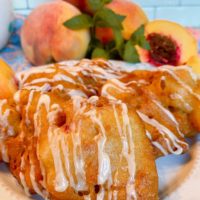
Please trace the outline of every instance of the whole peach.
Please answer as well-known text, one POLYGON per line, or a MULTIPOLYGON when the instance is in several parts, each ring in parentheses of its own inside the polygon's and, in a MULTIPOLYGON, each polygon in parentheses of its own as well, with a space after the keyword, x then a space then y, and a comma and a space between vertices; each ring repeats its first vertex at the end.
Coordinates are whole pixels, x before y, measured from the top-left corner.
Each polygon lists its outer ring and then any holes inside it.
MULTIPOLYGON (((113 0, 112 2, 105 6, 107 7, 114 11, 116 13, 120 15, 126 16, 126 17, 122 24, 123 24, 123 32, 122 30, 123 38, 127 40, 128 40, 132 34, 137 29, 143 24, 146 24, 148 21, 148 19, 141 7, 140 7, 136 4, 128 0, 113 0)), ((96 37, 101 41, 104 43, 106 43, 112 40, 113 40, 113 31, 109 28, 97 28, 96 31, 96 37)))
POLYGON ((89 30, 84 29, 82 30, 73 30, 66 28, 63 24, 65 21, 75 16, 80 14, 80 12, 77 8, 70 4, 60 0, 47 3, 43 4, 37 8, 30 14, 26 20, 21 32, 21 41, 24 52, 29 61, 35 65, 39 65, 49 63, 53 61, 61 61, 71 59, 80 59, 84 57, 86 53, 90 39, 89 30))
POLYGON ((0 99, 6 99, 12 97, 13 95, 17 90, 17 83, 15 77, 15 75, 13 71, 4 61, 0 59, 0 92, 0 99))

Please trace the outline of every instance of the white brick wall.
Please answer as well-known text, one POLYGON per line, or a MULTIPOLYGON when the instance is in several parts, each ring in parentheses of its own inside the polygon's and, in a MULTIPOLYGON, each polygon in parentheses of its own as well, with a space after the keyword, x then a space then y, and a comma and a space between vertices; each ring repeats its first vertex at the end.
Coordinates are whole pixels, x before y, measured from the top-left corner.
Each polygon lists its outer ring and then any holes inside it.
MULTIPOLYGON (((136 3, 137 3, 142 6, 149 17, 151 19, 167 19, 178 22, 185 26, 187 26, 200 27, 200 0, 131 0, 136 3)), ((31 9, 32 9, 44 2, 53 1, 51 0, 13 0, 14 8, 15 8, 15 12, 20 13, 27 15, 26 14, 30 13, 31 9)))

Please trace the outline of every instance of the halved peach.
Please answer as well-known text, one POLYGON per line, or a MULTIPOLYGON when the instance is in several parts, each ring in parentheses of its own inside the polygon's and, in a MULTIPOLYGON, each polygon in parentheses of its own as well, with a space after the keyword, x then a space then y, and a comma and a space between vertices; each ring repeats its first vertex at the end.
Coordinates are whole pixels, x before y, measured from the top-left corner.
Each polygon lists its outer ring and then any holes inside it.
POLYGON ((146 60, 151 63, 158 66, 166 64, 168 64, 176 66, 186 64, 190 58, 197 54, 198 49, 197 46, 197 42, 191 33, 186 29, 182 26, 176 23, 164 20, 154 20, 156 21, 149 22, 145 27, 145 35, 150 44, 151 48, 151 50, 146 55, 146 51, 144 51, 140 50, 140 58, 144 57, 143 52, 145 53, 145 57, 147 55, 149 56, 143 60, 142 58, 141 61, 146 60))
POLYGON ((6 99, 12 97, 13 95, 17 90, 17 82, 15 78, 15 75, 13 71, 8 65, 9 64, 5 63, 1 58, 0 60, 0 99, 6 99))

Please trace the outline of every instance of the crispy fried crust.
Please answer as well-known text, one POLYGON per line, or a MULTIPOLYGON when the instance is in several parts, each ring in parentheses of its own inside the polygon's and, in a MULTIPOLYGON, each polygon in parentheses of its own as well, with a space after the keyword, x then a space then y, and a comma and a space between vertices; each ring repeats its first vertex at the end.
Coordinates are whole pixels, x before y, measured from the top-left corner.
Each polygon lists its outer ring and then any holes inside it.
POLYGON ((180 154, 186 151, 188 147, 184 137, 196 134, 200 130, 199 119, 199 103, 200 99, 198 88, 199 82, 187 68, 172 69, 167 67, 153 71, 143 70, 131 72, 127 72, 121 68, 117 68, 108 62, 101 60, 85 60, 78 62, 72 62, 71 65, 65 63, 46 66, 18 74, 19 84, 19 90, 14 96, 14 100, 0 100, 0 159, 9 163, 11 171, 27 193, 36 193, 53 200, 94 199, 129 199, 154 200, 158 199, 158 183, 155 165, 155 158, 167 154, 180 154))
POLYGON ((40 103, 32 105, 29 115, 30 119, 35 118, 30 121, 29 128, 25 125, 25 119, 22 115, 22 125, 27 134, 26 136, 21 135, 15 138, 10 138, 7 142, 10 161, 10 170, 22 185, 28 189, 32 193, 44 190, 48 191, 49 198, 63 200, 83 199, 87 196, 93 199, 103 195, 102 199, 108 199, 110 194, 120 199, 125 199, 134 192, 138 199, 157 199, 158 183, 154 157, 152 147, 149 141, 146 137, 143 124, 137 114, 123 103, 110 102, 105 99, 100 99, 93 97, 88 100, 78 97, 74 98, 66 102, 54 95, 50 94, 43 94, 38 97, 37 91, 32 101, 40 103), (34 172, 30 171, 34 165, 34 172), (69 169, 65 164, 69 163, 69 169), (34 174, 34 181, 31 176, 34 174), (37 186, 32 185, 35 182, 37 186), (127 192, 128 188, 132 190, 127 192), (41 165, 43 170, 41 171, 41 165))

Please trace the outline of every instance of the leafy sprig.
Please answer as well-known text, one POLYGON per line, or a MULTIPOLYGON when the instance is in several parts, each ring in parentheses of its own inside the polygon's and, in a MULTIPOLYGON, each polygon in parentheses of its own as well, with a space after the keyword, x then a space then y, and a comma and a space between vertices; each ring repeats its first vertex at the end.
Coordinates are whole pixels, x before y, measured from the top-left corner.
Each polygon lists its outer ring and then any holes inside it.
POLYGON ((135 46, 139 46, 145 49, 149 50, 150 46, 144 35, 144 25, 138 28, 131 36, 129 40, 125 40, 122 34, 123 28, 122 23, 126 17, 121 15, 117 14, 110 9, 105 6, 113 0, 87 0, 90 8, 94 14, 92 16, 85 13, 74 17, 64 22, 64 26, 70 29, 74 30, 78 30, 88 28, 90 28, 91 36, 91 40, 88 48, 87 57, 90 58, 95 58, 99 57, 107 59, 122 59, 126 61, 135 63, 140 61, 138 53, 135 46), (97 39, 95 34, 98 27, 102 27, 111 28, 113 32, 114 40, 106 44, 102 44, 100 40, 97 39))

